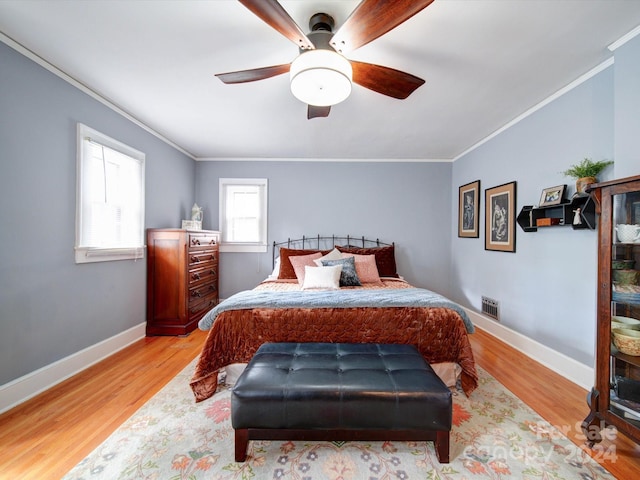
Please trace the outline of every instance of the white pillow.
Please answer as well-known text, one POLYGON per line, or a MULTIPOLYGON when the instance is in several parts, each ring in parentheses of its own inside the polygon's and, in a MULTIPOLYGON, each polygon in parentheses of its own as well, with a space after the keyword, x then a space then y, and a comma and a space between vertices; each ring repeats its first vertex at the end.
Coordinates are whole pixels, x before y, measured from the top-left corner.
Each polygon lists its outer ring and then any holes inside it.
POLYGON ((270 279, 277 279, 279 275, 280 267, 280 257, 276 257, 274 264, 274 268, 272 272, 268 277, 270 279))
POLYGON ((329 266, 315 267, 305 266, 305 272, 304 281, 302 285, 302 290, 311 289, 339 289, 339 282, 343 265, 337 265, 335 266, 329 266))
POLYGON ((336 248, 335 248, 327 254, 314 261, 318 266, 323 266, 322 261, 325 260, 338 260, 342 258, 342 255, 340 251, 336 248))

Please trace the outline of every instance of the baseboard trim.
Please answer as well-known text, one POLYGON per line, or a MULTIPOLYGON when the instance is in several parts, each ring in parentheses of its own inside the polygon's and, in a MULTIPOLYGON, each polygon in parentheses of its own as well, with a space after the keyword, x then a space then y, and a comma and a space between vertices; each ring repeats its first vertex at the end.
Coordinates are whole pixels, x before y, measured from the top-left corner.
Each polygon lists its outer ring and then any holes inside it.
POLYGON ((496 337, 541 364, 566 378, 584 389, 589 390, 593 387, 595 377, 594 368, 583 364, 530 338, 476 312, 465 309, 475 326, 496 337))
POLYGON ((0 414, 35 396, 72 376, 122 349, 145 336, 146 323, 144 322, 125 331, 53 363, 5 384, 0 387, 0 414))
MULTIPOLYGON (((122 349, 145 336, 145 322, 130 329, 8 383, 0 387, 0 414, 48 389, 122 349)), ((529 357, 587 390, 592 388, 594 380, 594 369, 585 365, 530 338, 469 309, 465 309, 475 326, 498 338, 529 357)))

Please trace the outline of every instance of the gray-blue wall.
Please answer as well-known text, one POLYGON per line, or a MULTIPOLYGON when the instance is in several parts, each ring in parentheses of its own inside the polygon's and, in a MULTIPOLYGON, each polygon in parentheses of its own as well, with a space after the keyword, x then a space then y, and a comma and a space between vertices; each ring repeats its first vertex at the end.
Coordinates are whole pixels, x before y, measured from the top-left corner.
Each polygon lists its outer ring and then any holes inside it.
POLYGON ((640 174, 640 40, 639 36, 618 48, 615 52, 615 65, 614 95, 615 115, 614 119, 615 131, 615 153, 616 163, 614 167, 616 177, 625 177, 640 174))
MULTIPOLYGON (((517 211, 525 205, 537 205, 543 188, 567 183, 570 197, 575 191, 575 180, 561 175, 563 171, 586 156, 597 160, 614 158, 615 164, 600 175, 600 181, 639 174, 640 124, 640 37, 615 52, 614 64, 456 161, 453 170, 452 198, 457 198, 457 187, 479 178, 482 182, 482 209, 484 213, 484 189, 517 180, 517 211)), ((500 301, 502 324, 586 365, 594 366, 596 310, 597 232, 587 230, 574 230, 570 227, 541 228, 536 233, 525 233, 517 226, 516 254, 484 251, 484 223, 479 240, 454 238, 452 244, 451 295, 453 299, 477 311, 481 310, 481 296, 485 295, 500 301)))
MULTIPOLYGON (((451 226, 450 206, 451 163, 323 162, 221 162, 196 162, 196 196, 198 204, 204 208, 204 228, 218 229, 218 179, 228 177, 268 178, 268 242, 318 235, 361 235, 387 242, 395 242, 397 262, 400 273, 411 283, 437 291, 446 295, 449 289, 451 226)), ((270 248, 267 253, 225 253, 221 255, 221 297, 225 298, 238 291, 252 288, 271 272, 272 253, 270 248)))
MULTIPOLYGON (((269 242, 302 235, 335 234, 366 235, 397 243, 398 269, 411 283, 438 291, 477 311, 482 294, 501 300, 502 323, 585 364, 593 365, 595 316, 596 234, 590 231, 573 231, 570 227, 552 228, 528 234, 517 229, 516 254, 484 251, 484 240, 457 238, 457 187, 480 178, 483 189, 514 180, 518 182, 517 207, 538 203, 542 188, 567 183, 573 193, 573 182, 559 173, 585 156, 615 159, 616 165, 603 179, 639 174, 640 85, 640 39, 635 39, 616 51, 614 65, 451 164, 446 163, 274 162, 196 162, 0 42, 0 385, 45 366, 145 321, 145 261, 76 265, 73 260, 75 217, 75 125, 79 121, 146 153, 146 227, 176 227, 188 215, 194 199, 205 208, 204 228, 217 229, 219 177, 263 177, 269 179, 269 242)), ((270 272, 271 252, 263 254, 224 254, 221 259, 221 297, 253 286, 270 272)))
POLYGON ((145 321, 146 295, 146 261, 121 261, 75 265, 74 260, 76 171, 76 123, 81 122, 146 154, 146 227, 177 227, 193 202, 196 162, 4 44, 0 42, 0 385, 24 375, 113 336, 145 321))

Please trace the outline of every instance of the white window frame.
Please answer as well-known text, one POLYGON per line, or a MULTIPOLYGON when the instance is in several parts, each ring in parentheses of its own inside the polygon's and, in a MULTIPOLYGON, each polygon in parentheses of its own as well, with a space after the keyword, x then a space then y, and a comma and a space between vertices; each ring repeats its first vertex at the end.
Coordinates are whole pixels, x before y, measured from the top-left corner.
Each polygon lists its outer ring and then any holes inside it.
POLYGON ((77 166, 75 258, 76 263, 87 263, 144 258, 145 247, 144 242, 145 196, 145 154, 99 132, 83 124, 77 123, 77 166), (133 208, 137 209, 138 222, 134 244, 89 245, 83 234, 83 225, 90 220, 90 210, 85 203, 89 186, 85 181, 85 176, 87 169, 88 155, 84 145, 89 141, 120 153, 137 161, 141 170, 139 178, 141 183, 139 187, 140 197, 136 199, 139 203, 134 204, 133 208))
POLYGON ((268 182, 266 178, 219 178, 219 225, 221 232, 220 252, 267 252, 267 216, 268 182), (259 188, 259 205, 258 238, 260 239, 256 242, 237 242, 231 241, 228 237, 230 219, 227 218, 227 194, 229 186, 247 186, 259 188))

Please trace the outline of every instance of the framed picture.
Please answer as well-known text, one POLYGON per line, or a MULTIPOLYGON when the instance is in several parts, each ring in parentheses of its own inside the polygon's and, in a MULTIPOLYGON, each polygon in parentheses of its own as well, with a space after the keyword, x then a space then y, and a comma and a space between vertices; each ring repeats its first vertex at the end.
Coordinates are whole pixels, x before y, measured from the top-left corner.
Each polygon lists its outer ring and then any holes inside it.
POLYGON ((459 200, 458 223, 458 237, 479 238, 479 208, 480 200, 479 196, 480 192, 480 180, 478 180, 459 187, 459 200))
POLYGON ((557 205, 563 202, 566 186, 567 185, 558 185, 560 186, 550 187, 543 190, 542 193, 539 205, 540 207, 547 206, 557 205))
POLYGON ((508 252, 515 252, 515 238, 516 230, 515 226, 516 212, 516 181, 493 187, 485 190, 485 249, 490 250, 508 252))

